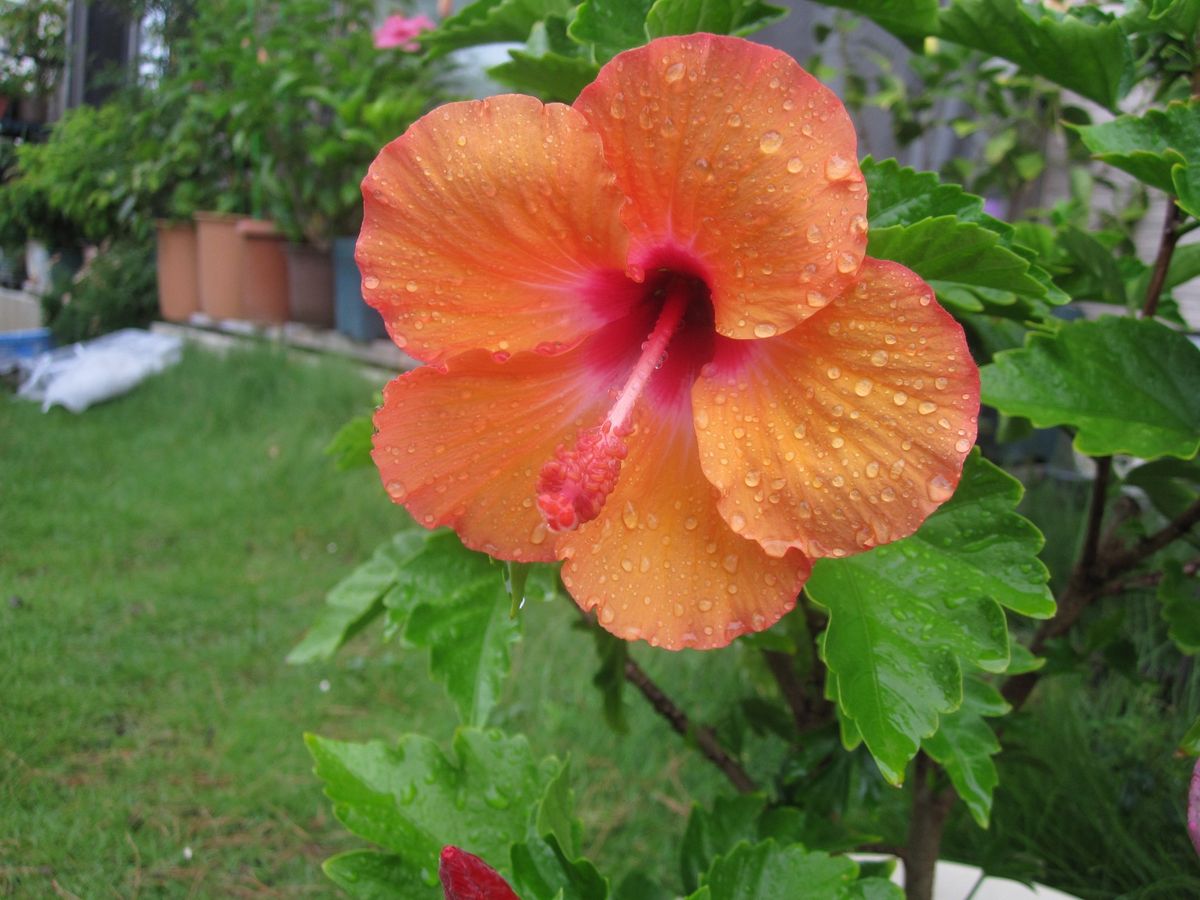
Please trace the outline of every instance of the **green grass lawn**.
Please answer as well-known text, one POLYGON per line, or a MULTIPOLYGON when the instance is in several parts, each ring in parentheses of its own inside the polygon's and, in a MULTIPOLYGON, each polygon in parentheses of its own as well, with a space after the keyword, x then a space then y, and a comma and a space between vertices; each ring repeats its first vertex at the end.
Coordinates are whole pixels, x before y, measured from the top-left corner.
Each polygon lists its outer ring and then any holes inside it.
MULTIPOLYGON (((338 473, 322 450, 343 421, 370 408, 380 384, 334 361, 291 361, 276 350, 260 349, 221 357, 193 349, 179 366, 147 382, 132 394, 77 416, 0 395, 0 894, 22 897, 280 897, 337 895, 318 865, 334 852, 363 845, 332 818, 300 737, 307 730, 342 739, 395 738, 406 731, 425 732, 447 746, 457 718, 441 687, 429 680, 424 653, 403 651, 368 630, 329 664, 290 668, 282 659, 313 620, 327 590, 408 519, 386 499, 373 468, 338 473)), ((1042 878, 1088 897, 1182 896, 1199 887, 1180 820, 1187 761, 1165 757, 1197 706, 1200 678, 1189 668, 1171 699, 1116 677, 1099 686, 1050 687, 1011 734, 1020 739, 1002 757, 994 828, 986 834, 957 814, 946 844, 948 856, 1042 878), (1127 893, 1156 879, 1165 893, 1127 893)), ((584 851, 612 881, 641 867, 678 890, 678 843, 689 807, 729 791, 721 776, 636 697, 626 699, 630 733, 617 736, 603 722, 592 642, 566 603, 532 603, 522 612, 525 632, 493 724, 528 735, 535 754, 571 756, 577 810, 584 823, 584 851)), ((698 721, 714 721, 737 695, 774 690, 760 667, 744 666, 744 645, 717 654, 665 653, 636 645, 634 655, 698 721)), ((775 738, 750 736, 745 747, 750 772, 768 785, 785 749, 775 738)), ((885 791, 885 806, 858 810, 899 839, 903 798, 885 791)), ((1161 623, 1137 628, 1162 645, 1161 623)), ((1053 494, 1041 504, 1053 510, 1069 502, 1053 494)))
MULTIPOLYGON (((288 667, 282 659, 315 616, 325 591, 408 518, 387 500, 372 469, 337 473, 322 449, 345 419, 369 409, 379 385, 334 362, 296 363, 269 349, 218 356, 190 350, 182 364, 128 395, 78 416, 0 396, 0 893, 43 898, 59 890, 83 897, 332 895, 318 865, 328 854, 360 844, 333 820, 300 738, 306 730, 346 739, 393 738, 408 730, 426 732, 447 744, 455 723, 453 707, 426 675, 427 661, 365 635, 327 666, 288 667)), ((633 732, 624 740, 608 731, 600 718, 590 637, 570 628, 575 617, 564 607, 531 607, 498 725, 528 731, 537 754, 571 755, 591 853, 616 872, 638 860, 676 872, 673 838, 693 798, 709 798, 721 780, 641 705, 630 704, 633 732)), ((674 655, 658 676, 682 691, 701 660, 674 655)), ((707 672, 734 671, 735 665, 709 657, 707 672)), ((714 708, 721 696, 709 690, 698 709, 714 708)))

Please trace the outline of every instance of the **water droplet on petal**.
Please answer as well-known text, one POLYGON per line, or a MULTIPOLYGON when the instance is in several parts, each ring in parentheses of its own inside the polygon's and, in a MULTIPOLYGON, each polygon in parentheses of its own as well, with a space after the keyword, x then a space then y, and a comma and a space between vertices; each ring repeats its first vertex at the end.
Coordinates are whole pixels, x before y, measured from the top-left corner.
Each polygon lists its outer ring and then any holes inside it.
POLYGON ((761 474, 755 470, 751 470, 746 473, 744 478, 745 484, 749 487, 755 487, 761 482, 761 474))
POLYGON ((788 172, 794 174, 798 174, 803 170, 804 166, 803 160, 799 157, 793 157, 788 160, 787 167, 788 172))
POLYGON ((392 499, 397 502, 401 502, 407 497, 408 493, 406 486, 400 481, 394 480, 387 483, 386 488, 387 492, 392 499))
POLYGON ((946 478, 940 475, 936 475, 927 482, 927 489, 930 499, 935 502, 943 502, 952 496, 954 488, 946 478))
POLYGON ((615 613, 611 606, 606 606, 600 614, 600 621, 605 624, 611 623, 615 617, 615 613))
POLYGON ((828 378, 832 380, 837 380, 840 376, 840 369, 835 366, 827 369, 826 373, 828 378))
POLYGON ((467 139, 465 135, 459 135, 456 140, 457 146, 462 147, 466 146, 467 142, 467 139))
POLYGON ((769 155, 777 152, 782 145, 783 139, 779 132, 771 130, 766 132, 761 136, 759 145, 762 152, 769 155))
POLYGON ((866 217, 860 214, 851 218, 850 223, 850 229, 851 233, 860 234, 865 234, 868 230, 869 225, 866 217))
POLYGON ((864 471, 868 478, 876 478, 880 469, 880 462, 872 460, 866 464, 864 471))
POLYGON ((735 513, 730 517, 729 522, 730 528, 736 533, 743 531, 746 526, 746 519, 741 514, 735 513))
POLYGON ((893 403, 898 406, 902 406, 905 405, 908 399, 908 395, 902 391, 896 391, 893 396, 893 403))
POLYGON ((852 253, 844 252, 838 255, 836 263, 837 270, 843 274, 848 274, 856 270, 859 265, 859 261, 852 253))
POLYGON ((733 554, 729 554, 724 557, 722 564, 725 570, 731 574, 736 573, 739 563, 739 559, 737 555, 733 554))
POLYGON ((777 331, 777 327, 771 323, 763 322, 756 325, 754 329, 754 335, 759 338, 767 338, 775 335, 777 331))
POLYGON ((633 505, 630 501, 626 501, 622 514, 622 520, 624 524, 628 529, 632 530, 636 528, 638 523, 638 518, 637 513, 633 505))
POLYGON ((971 442, 964 438, 958 440, 955 445, 955 450, 960 453, 966 453, 971 447, 971 442))
POLYGON ((625 114, 625 110, 622 95, 618 94, 613 100, 610 105, 609 111, 612 118, 620 120, 624 118, 625 114))
POLYGON ((855 386, 855 394, 860 397, 865 397, 869 395, 873 388, 873 383, 868 379, 860 379, 855 386))
POLYGON ((831 446, 835 449, 839 449, 843 447, 845 443, 845 439, 839 435, 832 438, 831 442, 831 446))
POLYGON ((807 240, 811 243, 819 243, 822 238, 822 232, 819 226, 815 224, 809 226, 806 232, 807 240))
POLYGON ((896 492, 890 487, 882 489, 880 496, 884 502, 893 502, 896 498, 896 492))
POLYGON ((818 291, 808 291, 806 295, 807 304, 815 308, 821 308, 825 306, 829 303, 829 298, 824 294, 818 291))
POLYGON ((379 287, 380 281, 378 277, 374 276, 368 276, 363 279, 363 287, 368 290, 373 290, 379 287))
POLYGON ((928 415, 936 411, 937 407, 933 402, 927 401, 923 401, 917 406, 918 412, 922 415, 928 415))
POLYGON ((803 424, 799 424, 794 427, 793 434, 796 439, 804 439, 806 432, 806 426, 803 424))
POLYGON ((530 535, 530 542, 536 545, 540 545, 545 541, 548 531, 547 525, 543 522, 539 522, 533 529, 530 535))
POLYGON ((706 409, 702 407, 696 411, 694 418, 695 427, 700 430, 704 430, 708 428, 709 424, 709 416, 706 409))
POLYGON ((416 292, 419 287, 416 281, 411 280, 406 283, 405 287, 408 292, 416 292))
POLYGON ((689 517, 684 521, 684 526, 686 530, 691 531, 696 529, 698 525, 698 520, 694 517, 689 517))
POLYGON ((828 180, 833 181, 837 181, 846 178, 850 173, 852 169, 851 163, 846 159, 840 155, 834 154, 827 159, 825 167, 825 174, 828 180))
POLYGON ((667 68, 664 73, 664 80, 668 83, 674 83, 679 81, 685 73, 685 65, 681 62, 676 62, 667 68))
POLYGON ((886 366, 889 360, 889 357, 887 352, 883 350, 877 350, 872 355, 870 359, 873 366, 880 367, 886 366))
POLYGON ((728 117, 727 124, 735 128, 740 127, 741 123, 741 116, 735 113, 728 117))
POLYGON ((713 607, 713 602, 708 599, 702 599, 698 601, 697 606, 700 611, 705 612, 710 611, 713 607))

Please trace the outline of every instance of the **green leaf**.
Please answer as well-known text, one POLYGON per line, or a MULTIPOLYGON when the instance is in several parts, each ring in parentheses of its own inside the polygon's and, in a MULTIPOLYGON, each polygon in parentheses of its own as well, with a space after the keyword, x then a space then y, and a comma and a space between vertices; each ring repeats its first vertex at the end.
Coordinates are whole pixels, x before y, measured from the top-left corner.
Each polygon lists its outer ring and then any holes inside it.
POLYGON ((845 559, 818 561, 806 588, 809 596, 831 614, 820 650, 835 680, 839 708, 853 724, 889 781, 898 784, 922 740, 937 731, 939 716, 957 709, 962 701, 962 662, 990 671, 1003 671, 1009 662, 1009 639, 1002 604, 1022 614, 1048 617, 1055 608, 1046 583, 1049 574, 1036 556, 1043 542, 1036 527, 1013 511, 1021 495, 1021 484, 975 453, 968 459, 958 491, 910 538, 845 559))
POLYGON ((536 837, 512 847, 513 888, 523 900, 605 900, 609 894, 608 883, 588 860, 569 860, 553 836, 544 838, 536 837))
POLYGON ((1103 245, 1091 235, 1073 227, 1067 227, 1059 233, 1059 244, 1074 265, 1076 280, 1070 286, 1061 281, 1076 299, 1098 301, 1127 306, 1127 298, 1124 279, 1111 250, 1103 245))
POLYGON ((1172 182, 1178 206, 1194 218, 1200 218, 1200 159, 1193 157, 1193 161, 1186 165, 1177 165, 1172 168, 1172 182))
POLYGON ((851 10, 869 18, 913 47, 918 44, 927 36, 935 33, 938 28, 938 0, 817 0, 823 5, 851 10))
POLYGON ((367 900, 390 900, 397 897, 438 899, 441 895, 440 888, 427 882, 420 877, 420 873, 398 856, 371 851, 361 850, 341 854, 327 859, 322 867, 326 875, 351 897, 367 900))
POLYGON ((381 742, 347 743, 306 734, 306 741, 337 818, 353 833, 396 854, 426 882, 434 885, 440 851, 447 843, 470 848, 471 852, 490 861, 508 861, 511 845, 526 839, 531 811, 546 792, 546 785, 558 775, 563 765, 552 757, 536 763, 523 736, 507 737, 500 732, 461 728, 455 733, 452 757, 447 757, 432 739, 419 735, 405 735, 394 749, 381 742))
POLYGON ((959 709, 942 717, 938 732, 922 741, 922 747, 929 757, 944 767, 955 789, 980 827, 987 828, 994 790, 1000 779, 992 756, 1000 751, 1000 743, 984 718, 1005 715, 1011 708, 995 688, 977 677, 965 679, 963 704, 959 709))
POLYGON ((341 427, 325 450, 325 454, 335 458, 335 467, 340 471, 371 465, 372 440, 374 432, 373 422, 370 416, 355 417, 341 427))
POLYGON ((1121 18, 1122 25, 1129 33, 1162 32, 1174 33, 1185 39, 1194 38, 1200 19, 1200 0, 1144 0, 1140 4, 1135 6, 1133 10, 1121 18))
POLYGON ((404 633, 407 640, 415 645, 430 648, 431 675, 443 684, 458 708, 461 721, 472 726, 485 724, 499 697, 501 686, 510 666, 509 646, 520 638, 520 622, 509 615, 510 605, 502 584, 494 574, 455 592, 449 600, 438 603, 422 603, 413 610, 404 633))
POLYGON ((612 900, 677 900, 677 893, 664 887, 641 871, 634 871, 625 877, 614 891, 612 895, 612 900))
POLYGON ((1200 653, 1200 580, 1187 576, 1179 560, 1166 560, 1163 564, 1163 576, 1157 592, 1163 618, 1169 625, 1168 634, 1182 653, 1189 655, 1200 653))
POLYGON ((963 222, 975 222, 1003 236, 1009 236, 1014 230, 1011 226, 984 213, 984 198, 969 193, 957 184, 943 183, 935 172, 917 172, 911 167, 901 167, 895 159, 877 161, 867 156, 860 165, 868 188, 868 218, 873 228, 883 228, 895 225, 911 225, 930 217, 954 216, 963 222))
POLYGON ((922 220, 912 225, 871 228, 869 235, 868 252, 871 256, 897 261, 909 267, 930 283, 943 301, 973 311, 982 310, 987 304, 1008 305, 1016 301, 1013 295, 1038 298, 1046 294, 1046 287, 1030 274, 1030 262, 1004 245, 996 233, 976 223, 962 222, 954 216, 939 216, 922 220), (978 299, 976 304, 963 303, 958 289, 978 299))
POLYGON ((610 728, 620 734, 628 733, 628 725, 624 706, 625 666, 628 656, 628 642, 620 639, 603 629, 584 625, 595 640, 596 650, 600 660, 600 666, 592 680, 593 685, 601 692, 605 719, 610 728))
POLYGON ((758 841, 758 822, 766 808, 766 798, 758 794, 730 797, 718 797, 710 811, 694 803, 687 822, 680 850, 681 875, 685 891, 696 891, 703 876, 709 869, 714 859, 730 850, 741 841, 758 841))
POLYGON ((525 42, 535 24, 551 16, 567 16, 573 4, 568 0, 478 0, 454 15, 442 21, 438 28, 421 36, 421 42, 429 51, 431 56, 437 56, 466 47, 499 42, 525 42))
POLYGON ((515 90, 534 94, 546 101, 573 102, 584 87, 595 79, 600 68, 586 59, 550 52, 539 55, 533 55, 521 50, 509 50, 510 61, 489 68, 487 72, 493 79, 515 90))
POLYGON ((1041 4, 1008 0, 954 0, 939 13, 939 34, 942 38, 1009 60, 1029 72, 1043 77, 1112 109, 1127 91, 1134 76, 1134 63, 1128 40, 1115 17, 1100 14, 1104 21, 1090 22, 1070 14, 1061 15, 1051 12, 1041 4))
POLYGON ((325 605, 317 621, 287 657, 287 662, 294 664, 306 663, 331 657, 344 643, 364 628, 384 611, 384 596, 396 585, 400 569, 419 554, 426 545, 426 533, 414 530, 399 533, 375 551, 372 557, 335 586, 326 596, 325 605))
POLYGON ((397 569, 394 585, 383 597, 392 630, 403 631, 416 608, 424 604, 436 605, 453 601, 458 593, 472 587, 479 581, 487 581, 503 589, 503 569, 484 554, 471 551, 462 546, 454 532, 447 530, 431 532, 416 532, 424 539, 419 549, 397 569))
POLYGON ((1172 171, 1175 166, 1200 163, 1200 100, 1170 102, 1165 110, 1153 109, 1141 116, 1122 115, 1109 122, 1087 126, 1071 126, 1079 135, 1086 147, 1099 159, 1125 171, 1144 183, 1171 194, 1177 193, 1172 171))
MULTIPOLYGON (((689 900, 758 900, 762 898, 807 897, 838 900, 865 896, 857 885, 858 865, 846 856, 831 856, 819 851, 809 851, 800 845, 781 846, 772 839, 753 845, 743 842, 726 855, 718 858, 706 874, 703 887, 691 894, 689 900)), ((898 898, 902 896, 897 889, 889 894, 870 893, 872 897, 888 896, 898 898)))
POLYGON ((1179 742, 1179 749, 1186 753, 1194 755, 1200 755, 1200 718, 1197 718, 1189 728, 1179 742))
POLYGON ((671 35, 684 35, 699 32, 746 35, 786 16, 790 10, 754 0, 655 0, 645 19, 645 32, 650 39, 671 35))
POLYGON ((1181 514, 1200 494, 1200 459, 1184 460, 1166 458, 1153 461, 1131 470, 1123 480, 1126 485, 1137 487, 1144 491, 1159 512, 1168 518, 1173 518, 1181 514))
POLYGON ((1007 675, 1012 676, 1040 670, 1046 663, 1046 659, 1036 656, 1026 647, 1014 639, 1010 644, 1010 663, 1006 671, 1007 675))
POLYGON ((581 824, 573 817, 574 796, 570 787, 569 764, 567 759, 556 774, 550 779, 538 803, 532 833, 544 837, 549 836, 554 838, 565 854, 573 858, 578 855, 581 836, 581 824))
POLYGON ((593 45, 597 62, 604 62, 621 51, 644 44, 647 39, 645 20, 655 0, 585 0, 578 8, 577 14, 568 29, 569 36, 578 42, 593 45))
POLYGON ((1167 455, 1190 459, 1200 447, 1200 351, 1186 337, 1153 320, 1105 317, 1095 321, 1065 323, 1056 334, 1030 333, 1023 348, 997 353, 992 364, 981 367, 982 399, 1006 414, 1026 417, 1039 427, 1070 425, 1077 429, 1074 445, 1079 452, 1094 456, 1124 453, 1145 458, 1167 455))

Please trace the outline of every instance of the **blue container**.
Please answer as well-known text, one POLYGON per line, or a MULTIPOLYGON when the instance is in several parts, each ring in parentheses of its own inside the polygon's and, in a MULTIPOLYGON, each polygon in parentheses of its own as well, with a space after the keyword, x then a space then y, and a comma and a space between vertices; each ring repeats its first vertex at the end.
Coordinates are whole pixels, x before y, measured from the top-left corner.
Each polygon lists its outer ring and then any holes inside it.
POLYGON ((335 326, 338 331, 355 340, 364 342, 388 337, 383 321, 378 312, 365 304, 361 291, 361 276, 354 259, 355 237, 342 237, 334 240, 333 247, 335 299, 335 326))
POLYGON ((52 349, 53 345, 51 334, 48 328, 38 328, 7 332, 0 332, 0 358, 11 357, 30 359, 52 349))

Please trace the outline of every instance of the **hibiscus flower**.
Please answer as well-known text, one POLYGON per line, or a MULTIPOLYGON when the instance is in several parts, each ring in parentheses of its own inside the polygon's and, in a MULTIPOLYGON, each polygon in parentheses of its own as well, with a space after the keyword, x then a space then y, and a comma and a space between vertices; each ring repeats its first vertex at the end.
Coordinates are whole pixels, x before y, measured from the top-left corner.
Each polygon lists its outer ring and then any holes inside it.
POLYGON ((410 17, 398 14, 394 14, 387 17, 382 25, 373 32, 374 46, 378 49, 386 49, 399 48, 407 52, 416 52, 421 49, 420 45, 415 39, 423 32, 436 28, 436 24, 425 15, 410 17))
POLYGON ((577 602, 617 636, 671 648, 723 646, 739 634, 768 628, 792 607, 815 559, 853 554, 908 535, 953 492, 976 433, 979 380, 959 325, 936 303, 928 284, 899 264, 866 258, 866 194, 852 125, 840 101, 782 52, 734 38, 703 34, 659 39, 613 58, 570 107, 515 94, 442 106, 383 149, 364 180, 365 218, 357 249, 366 301, 382 313, 393 341, 425 364, 391 382, 377 416, 374 456, 388 494, 425 527, 451 526, 467 545, 509 561, 563 561, 562 580, 577 602))

